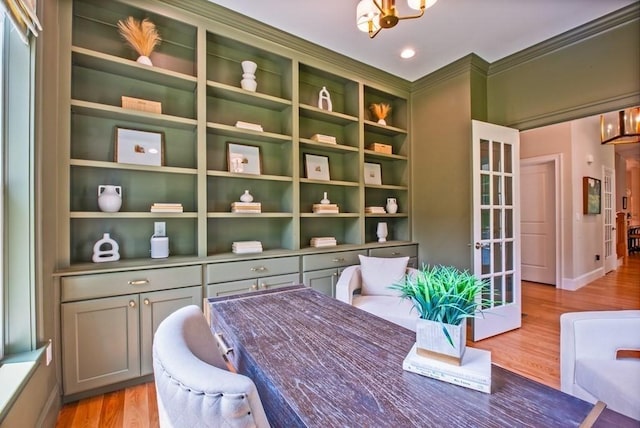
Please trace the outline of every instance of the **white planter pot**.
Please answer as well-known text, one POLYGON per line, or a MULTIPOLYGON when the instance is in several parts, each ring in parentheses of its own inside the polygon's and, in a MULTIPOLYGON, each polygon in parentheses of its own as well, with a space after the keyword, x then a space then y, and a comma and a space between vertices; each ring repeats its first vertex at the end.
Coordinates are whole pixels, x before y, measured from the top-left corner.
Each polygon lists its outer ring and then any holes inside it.
POLYGON ((453 347, 447 339, 443 330, 443 325, 438 322, 429 320, 419 319, 416 326, 416 341, 418 354, 426 357, 438 359, 447 362, 460 365, 466 346, 466 319, 459 325, 444 324, 444 326, 449 333, 454 345, 453 347))

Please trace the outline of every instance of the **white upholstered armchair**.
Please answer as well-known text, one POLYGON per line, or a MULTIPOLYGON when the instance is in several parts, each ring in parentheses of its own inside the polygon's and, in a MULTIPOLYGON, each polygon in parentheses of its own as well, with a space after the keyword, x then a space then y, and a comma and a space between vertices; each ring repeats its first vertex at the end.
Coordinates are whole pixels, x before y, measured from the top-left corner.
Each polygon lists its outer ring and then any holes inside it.
POLYGON ((160 427, 186 427, 190 428, 203 427, 270 427, 253 381, 248 377, 228 371, 219 351, 212 333, 200 309, 195 304, 177 310, 161 322, 154 336, 153 351, 153 363, 158 405, 160 427))
POLYGON ((640 310, 619 310, 617 311, 596 311, 565 313, 560 316, 561 337, 560 342, 561 390, 589 402, 603 401, 611 409, 640 421, 640 358, 617 359, 618 350, 640 350, 640 310))
POLYGON ((416 270, 407 266, 409 257, 387 258, 381 258, 360 256, 361 264, 347 267, 342 273, 336 285, 336 295, 337 299, 411 330, 416 331, 416 321, 419 317, 411 302, 400 297, 399 292, 389 289, 389 286, 401 280, 405 273, 410 273, 416 270))

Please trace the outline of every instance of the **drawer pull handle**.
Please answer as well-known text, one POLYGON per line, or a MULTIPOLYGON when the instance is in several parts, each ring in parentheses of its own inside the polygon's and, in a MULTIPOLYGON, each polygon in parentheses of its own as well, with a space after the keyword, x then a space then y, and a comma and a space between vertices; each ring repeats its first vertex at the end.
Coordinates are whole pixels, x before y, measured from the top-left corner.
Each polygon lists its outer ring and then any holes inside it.
POLYGON ((128 307, 135 308, 136 306, 136 302, 132 300, 130 300, 128 304, 130 306, 128 307))
POLYGON ((139 280, 132 280, 128 281, 128 284, 134 286, 149 284, 149 280, 147 279, 143 279, 139 280))
POLYGON ((147 298, 146 297, 143 301, 144 304, 148 306, 149 304, 150 306, 150 300, 147 298))
POLYGON ((342 257, 339 258, 336 258, 332 259, 332 262, 338 263, 343 262, 346 260, 342 257))
POLYGON ((391 255, 396 256, 401 255, 401 253, 399 252, 392 252, 391 255))
POLYGON ((267 271, 267 268, 264 266, 260 266, 258 267, 253 267, 252 266, 251 271, 256 272, 263 272, 267 271))
POLYGON ((215 339, 218 347, 222 354, 225 359, 228 354, 233 352, 233 348, 228 346, 226 342, 223 337, 222 333, 215 333, 214 336, 215 339))

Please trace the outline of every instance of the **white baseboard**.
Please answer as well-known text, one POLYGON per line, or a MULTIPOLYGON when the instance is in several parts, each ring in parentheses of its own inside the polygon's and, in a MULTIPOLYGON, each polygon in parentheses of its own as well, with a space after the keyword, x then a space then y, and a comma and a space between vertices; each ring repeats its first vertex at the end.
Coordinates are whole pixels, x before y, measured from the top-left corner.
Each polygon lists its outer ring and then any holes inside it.
POLYGON ((562 283, 562 289, 567 290, 573 291, 577 290, 591 282, 603 276, 604 276, 604 268, 600 267, 579 277, 575 278, 563 278, 562 283))

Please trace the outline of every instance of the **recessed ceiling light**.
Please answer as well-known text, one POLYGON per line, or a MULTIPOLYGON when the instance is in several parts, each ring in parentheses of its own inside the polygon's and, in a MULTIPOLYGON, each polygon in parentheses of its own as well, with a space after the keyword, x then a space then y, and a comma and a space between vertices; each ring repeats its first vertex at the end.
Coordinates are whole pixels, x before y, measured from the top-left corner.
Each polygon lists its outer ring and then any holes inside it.
POLYGON ((415 54, 415 50, 411 48, 406 48, 400 53, 401 58, 406 59, 412 58, 415 54))

